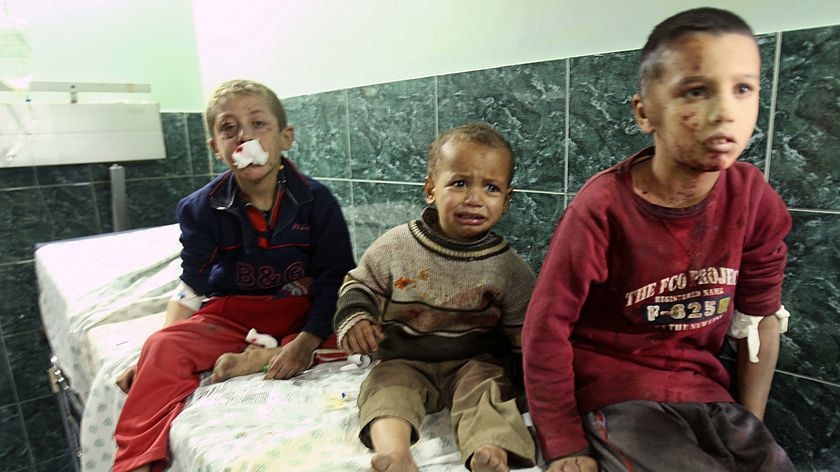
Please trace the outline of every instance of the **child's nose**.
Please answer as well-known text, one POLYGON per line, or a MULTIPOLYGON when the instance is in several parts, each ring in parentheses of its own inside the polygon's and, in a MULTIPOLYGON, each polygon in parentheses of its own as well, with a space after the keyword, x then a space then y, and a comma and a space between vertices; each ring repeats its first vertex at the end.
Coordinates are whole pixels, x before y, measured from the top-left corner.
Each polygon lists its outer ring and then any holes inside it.
POLYGON ((710 120, 714 123, 718 123, 732 121, 735 98, 727 94, 720 94, 711 101, 710 120))
POLYGON ((478 190, 473 189, 469 189, 466 193, 464 201, 466 204, 475 205, 480 205, 481 201, 478 190))
POLYGON ((240 129, 240 144, 251 140, 255 138, 255 134, 253 128, 247 125, 243 125, 240 129))

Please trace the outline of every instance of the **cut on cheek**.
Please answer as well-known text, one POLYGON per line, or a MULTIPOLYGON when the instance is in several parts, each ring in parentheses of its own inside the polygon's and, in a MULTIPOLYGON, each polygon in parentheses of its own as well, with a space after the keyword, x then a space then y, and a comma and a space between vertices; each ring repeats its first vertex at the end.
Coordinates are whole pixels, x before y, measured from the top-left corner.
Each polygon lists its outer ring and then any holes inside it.
POLYGON ((687 113, 680 116, 682 126, 689 131, 693 133, 697 131, 700 127, 700 123, 694 119, 697 115, 696 111, 691 113, 687 113))

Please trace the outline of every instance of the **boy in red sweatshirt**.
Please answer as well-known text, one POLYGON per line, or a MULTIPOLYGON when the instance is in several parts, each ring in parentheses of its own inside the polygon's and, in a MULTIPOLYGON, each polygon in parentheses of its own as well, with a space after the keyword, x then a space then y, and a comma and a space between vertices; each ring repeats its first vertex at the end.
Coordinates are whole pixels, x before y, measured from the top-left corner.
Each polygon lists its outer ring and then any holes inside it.
POLYGON ((748 143, 757 121, 761 57, 750 27, 729 11, 701 7, 678 14, 656 26, 642 52, 639 93, 632 99, 635 116, 642 131, 653 135, 654 144, 590 179, 579 192, 559 222, 530 303, 523 332, 524 373, 531 415, 537 428, 548 471, 664 471, 795 470, 762 422, 787 314, 781 305, 781 289, 787 252, 784 240, 792 224, 785 204, 753 165, 736 161, 748 143), (739 338, 738 399, 730 395, 729 376, 717 356, 728 332, 739 338))

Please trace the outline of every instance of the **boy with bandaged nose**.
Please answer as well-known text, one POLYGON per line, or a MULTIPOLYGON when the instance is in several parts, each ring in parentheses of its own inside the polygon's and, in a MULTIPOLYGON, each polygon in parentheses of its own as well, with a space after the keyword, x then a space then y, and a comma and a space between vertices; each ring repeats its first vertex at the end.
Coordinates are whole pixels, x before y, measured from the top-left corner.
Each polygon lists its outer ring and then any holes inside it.
POLYGON ((199 373, 213 368, 212 381, 261 371, 268 364, 266 378, 288 379, 310 366, 314 350, 331 338, 337 291, 344 275, 354 264, 347 227, 337 201, 325 186, 298 171, 284 155, 294 140, 294 128, 288 125, 281 101, 269 88, 254 82, 237 80, 222 84, 211 97, 206 112, 209 146, 230 169, 179 202, 177 212, 183 246, 181 283, 168 305, 165 326, 145 342, 137 365, 128 369, 117 382, 128 395, 115 432, 118 449, 113 470, 118 472, 134 470, 163 470, 169 462, 168 439, 170 425, 199 383, 199 373), (252 330, 290 341, 276 348, 247 347, 246 335, 252 330))

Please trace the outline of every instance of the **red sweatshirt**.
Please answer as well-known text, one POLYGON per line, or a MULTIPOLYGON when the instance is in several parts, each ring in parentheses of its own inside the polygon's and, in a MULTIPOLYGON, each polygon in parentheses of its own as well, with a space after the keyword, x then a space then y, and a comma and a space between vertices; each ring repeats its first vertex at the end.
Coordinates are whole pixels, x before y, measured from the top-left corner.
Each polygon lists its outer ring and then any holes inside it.
POLYGON ((634 163, 653 157, 652 147, 591 178, 568 207, 556 228, 527 313, 523 334, 524 371, 530 411, 539 434, 543 455, 548 461, 580 451, 588 446, 579 415, 608 405, 631 400, 702 403, 734 400, 728 391, 729 377, 718 358, 734 309, 752 315, 767 315, 779 310, 787 248, 783 240, 791 228, 791 218, 783 201, 752 164, 738 162, 722 173, 707 199, 691 207, 678 209, 659 207, 645 201, 633 193, 630 169, 634 163))

